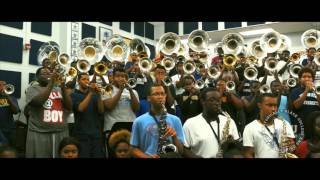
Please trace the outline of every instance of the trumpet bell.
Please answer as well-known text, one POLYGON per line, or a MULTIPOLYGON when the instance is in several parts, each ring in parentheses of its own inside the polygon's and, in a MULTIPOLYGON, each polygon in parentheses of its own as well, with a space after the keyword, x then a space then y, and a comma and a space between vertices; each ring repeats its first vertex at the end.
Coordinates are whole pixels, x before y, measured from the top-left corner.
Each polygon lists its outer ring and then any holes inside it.
POLYGON ((207 51, 209 42, 209 35, 206 31, 202 30, 195 30, 191 32, 188 38, 188 45, 192 50, 196 52, 200 52, 207 51))
POLYGON ((70 57, 67 53, 63 53, 61 54, 60 54, 58 58, 58 62, 60 65, 67 66, 70 62, 70 57))
POLYGON ((301 39, 301 41, 302 45, 306 48, 317 47, 319 44, 319 40, 320 32, 318 30, 312 29, 310 29, 306 31, 302 34, 301 39))
POLYGON ((98 74, 102 76, 102 75, 106 74, 107 70, 108 72, 108 67, 102 62, 97 62, 94 66, 94 71, 98 74))
POLYGON ((134 78, 129 78, 127 82, 127 83, 130 89, 131 87, 131 89, 135 87, 136 87, 137 83, 137 80, 134 78))
POLYGON ((270 93, 271 93, 271 88, 266 84, 265 84, 261 86, 260 89, 259 88, 261 94, 270 93))
POLYGON ((138 65, 141 71, 144 72, 150 72, 151 68, 152 70, 153 64, 151 60, 151 59, 145 57, 145 58, 140 59, 138 65))
POLYGON ((225 55, 223 59, 223 64, 228 68, 233 68, 235 65, 237 61, 235 56, 231 54, 227 54, 229 55, 225 55))
POLYGON ((289 74, 294 78, 298 78, 298 74, 301 69, 302 69, 302 65, 298 64, 294 64, 290 66, 289 70, 289 74))
POLYGON ((280 33, 279 33, 275 31, 271 31, 269 32, 264 34, 260 39, 260 45, 262 49, 268 53, 272 53, 276 51, 280 48, 282 41, 280 38, 280 33))
POLYGON ((202 80, 197 80, 196 83, 195 88, 198 89, 203 89, 205 86, 205 82, 202 80))
POLYGON ((168 71, 172 70, 175 66, 175 61, 170 57, 166 57, 161 60, 161 65, 165 67, 166 71, 168 71))
POLYGON ((267 69, 269 71, 275 71, 277 68, 278 60, 272 57, 268 58, 265 62, 265 69, 267 69))
POLYGON ((238 33, 230 33, 226 35, 225 35, 222 40, 222 47, 225 54, 238 54, 241 50, 241 49, 244 44, 244 40, 242 36, 238 33))
POLYGON ((70 67, 67 73, 67 76, 69 76, 73 78, 77 76, 77 69, 73 67, 70 67))
POLYGON ((229 81, 227 82, 226 83, 226 90, 229 91, 234 91, 236 86, 234 81, 229 81))
POLYGON ((89 71, 91 67, 90 63, 86 60, 84 59, 80 59, 79 61, 78 59, 77 65, 77 67, 76 65, 78 71, 82 73, 86 73, 89 72, 89 71))
POLYGON ((215 80, 218 79, 221 74, 219 66, 215 65, 211 65, 208 70, 207 72, 210 78, 215 79, 215 80))
POLYGON ((129 51, 129 47, 122 37, 118 35, 114 35, 110 37, 106 43, 105 52, 106 53, 104 53, 107 59, 112 62, 113 61, 118 61, 123 62, 128 56, 129 51))
POLYGON ((295 87, 297 84, 297 80, 294 78, 291 78, 287 79, 287 86, 290 87, 295 87))
POLYGON ((170 32, 168 32, 161 36, 159 42, 158 47, 159 45, 159 51, 163 53, 165 55, 169 56, 173 54, 173 53, 177 53, 179 51, 181 44, 180 38, 177 34, 170 32))
POLYGON ((15 89, 15 87, 11 84, 6 84, 4 87, 4 93, 8 95, 10 95, 14 93, 15 89))
POLYGON ((99 41, 94 38, 85 38, 80 42, 78 52, 78 57, 81 57, 85 59, 93 64, 97 61, 101 60, 104 54, 103 55, 103 50, 102 45, 99 41))
POLYGON ((183 69, 186 74, 192 74, 196 69, 195 63, 191 60, 187 60, 183 65, 183 69))
POLYGON ((40 65, 42 65, 42 61, 46 58, 48 58, 51 62, 52 63, 56 61, 60 53, 60 47, 57 43, 53 41, 50 41, 43 44, 42 44, 37 53, 37 58, 39 66, 40 65))
POLYGON ((244 71, 244 76, 247 80, 251 81, 249 80, 253 80, 257 79, 258 74, 258 70, 254 67, 247 67, 244 71))

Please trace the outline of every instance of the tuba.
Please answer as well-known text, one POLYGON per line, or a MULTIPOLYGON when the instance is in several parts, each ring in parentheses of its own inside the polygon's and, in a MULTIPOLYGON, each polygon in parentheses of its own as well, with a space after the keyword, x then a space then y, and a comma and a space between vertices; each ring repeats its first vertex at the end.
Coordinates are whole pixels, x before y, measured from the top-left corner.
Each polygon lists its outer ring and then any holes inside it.
POLYGON ((260 40, 258 39, 257 39, 252 42, 251 43, 249 46, 249 52, 250 52, 252 56, 259 58, 266 56, 266 51, 263 50, 260 44, 260 40))
POLYGON ((272 53, 276 51, 280 48, 282 41, 280 38, 280 33, 279 33, 275 31, 271 31, 269 32, 264 34, 260 39, 260 45, 262 49, 268 53, 272 53))
POLYGON ((138 63, 138 65, 141 71, 144 72, 150 72, 151 68, 152 70, 153 65, 152 60, 146 57, 141 59, 140 59, 138 63))
POLYGON ((298 78, 298 74, 301 69, 302 69, 302 65, 298 64, 294 64, 290 66, 289 70, 289 74, 294 78, 298 78))
POLYGON ((280 37, 280 39, 281 43, 279 48, 278 51, 281 52, 285 50, 288 50, 291 46, 292 43, 289 37, 285 35, 281 34, 280 37))
POLYGON ((195 61, 190 60, 186 60, 188 61, 185 61, 183 65, 183 69, 186 74, 191 74, 196 70, 196 66, 194 62, 195 61))
POLYGON ((127 44, 123 38, 121 36, 117 35, 114 35, 110 37, 106 43, 105 49, 105 53, 104 53, 107 59, 112 62, 113 61, 117 61, 122 62, 126 60, 128 56, 129 50, 129 48, 127 44))
POLYGON ((90 63, 86 60, 85 59, 82 59, 78 60, 78 61, 76 66, 78 71, 82 73, 86 73, 89 72, 89 71, 91 67, 90 63))
POLYGON ((14 93, 15 89, 14 85, 10 84, 6 84, 4 87, 4 93, 8 95, 10 95, 14 93))
POLYGON ((78 57, 80 57, 86 60, 91 64, 93 64, 96 62, 101 60, 104 54, 101 42, 100 42, 94 38, 85 38, 83 39, 82 39, 79 45, 78 53, 78 57))
POLYGON ((297 80, 294 78, 291 78, 287 79, 287 86, 290 87, 295 87, 297 84, 297 80))
POLYGON ((302 34, 301 39, 301 41, 302 45, 306 48, 317 47, 319 44, 319 36, 320 34, 318 30, 312 29, 310 29, 306 31, 302 34))
POLYGON ((160 37, 158 45, 159 49, 159 51, 163 53, 165 55, 169 56, 173 54, 173 53, 177 53, 179 51, 181 44, 180 38, 177 34, 170 32, 164 34, 160 37))
POLYGON ((267 71, 271 71, 271 72, 276 70, 278 62, 278 60, 273 57, 269 57, 268 60, 267 58, 264 64, 265 65, 265 69, 269 70, 267 71))
POLYGON ((102 76, 102 75, 106 74, 107 70, 108 72, 108 68, 103 62, 99 61, 101 62, 98 62, 94 64, 94 69, 95 73, 96 73, 102 76))
POLYGON ((44 43, 39 49, 37 55, 38 64, 41 65, 42 65, 42 61, 47 58, 50 60, 51 64, 56 61, 60 53, 60 47, 57 43, 53 41, 51 41, 44 43))
POLYGON ((202 52, 207 51, 209 42, 209 35, 206 31, 202 30, 195 30, 191 32, 188 38, 188 44, 189 48, 190 48, 195 52, 202 52))
POLYGON ((147 53, 147 50, 145 45, 140 39, 136 38, 132 40, 131 40, 129 45, 130 49, 130 54, 136 54, 137 56, 142 53, 144 52, 147 53))
POLYGON ((222 47, 225 54, 237 54, 241 52, 242 48, 244 45, 244 40, 242 36, 238 33, 230 33, 226 35, 225 35, 222 40, 222 47))
POLYGON ((244 72, 244 76, 247 80, 251 81, 252 80, 256 80, 256 79, 258 75, 258 71, 254 66, 250 66, 246 68, 245 68, 244 72))
POLYGON ((161 60, 161 65, 164 66, 164 67, 166 70, 168 72, 174 68, 175 66, 175 61, 170 57, 166 57, 161 60))
POLYGON ((210 78, 214 79, 215 80, 219 78, 221 74, 220 69, 218 65, 211 65, 208 70, 207 72, 210 78))

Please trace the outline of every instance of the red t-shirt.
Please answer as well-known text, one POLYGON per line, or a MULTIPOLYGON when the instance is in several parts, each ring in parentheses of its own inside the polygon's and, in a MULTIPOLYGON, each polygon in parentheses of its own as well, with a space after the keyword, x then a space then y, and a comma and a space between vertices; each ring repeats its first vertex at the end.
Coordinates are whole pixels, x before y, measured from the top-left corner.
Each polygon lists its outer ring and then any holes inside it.
POLYGON ((296 155, 300 158, 306 158, 307 154, 308 156, 309 150, 308 144, 307 140, 305 140, 301 142, 297 148, 295 152, 296 155))

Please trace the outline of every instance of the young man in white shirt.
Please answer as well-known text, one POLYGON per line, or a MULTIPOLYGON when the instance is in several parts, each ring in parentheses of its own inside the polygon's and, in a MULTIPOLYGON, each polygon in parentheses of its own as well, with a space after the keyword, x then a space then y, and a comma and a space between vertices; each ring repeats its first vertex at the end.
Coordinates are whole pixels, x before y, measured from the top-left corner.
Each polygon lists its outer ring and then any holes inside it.
POLYGON ((223 140, 230 136, 233 136, 233 139, 237 140, 239 137, 238 131, 235 123, 232 119, 221 114, 221 93, 216 89, 211 87, 204 89, 201 93, 200 98, 203 109, 202 113, 192 118, 188 119, 185 123, 183 127, 186 139, 185 147, 188 149, 197 156, 205 158, 216 158, 221 144, 223 143, 222 139, 223 140), (229 133, 223 133, 227 130, 228 128, 229 133))
POLYGON ((276 118, 272 115, 277 112, 278 106, 278 99, 276 95, 270 93, 266 93, 261 96, 261 102, 257 103, 260 110, 259 119, 255 120, 246 126, 243 135, 243 142, 245 157, 248 158, 279 158, 280 151, 279 150, 286 142, 291 148, 294 144, 294 134, 291 126, 287 121, 276 118), (284 126, 286 129, 286 133, 284 133, 284 126))

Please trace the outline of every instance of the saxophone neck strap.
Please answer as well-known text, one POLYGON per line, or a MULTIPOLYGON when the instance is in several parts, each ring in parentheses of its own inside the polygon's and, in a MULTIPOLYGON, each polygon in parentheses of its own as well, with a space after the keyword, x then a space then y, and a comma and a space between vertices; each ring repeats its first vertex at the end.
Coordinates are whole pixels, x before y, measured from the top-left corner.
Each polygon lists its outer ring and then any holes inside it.
POLYGON ((211 124, 212 121, 207 121, 209 120, 205 119, 211 129, 214 134, 215 138, 216 138, 219 145, 220 145, 220 123, 219 116, 217 120, 216 119, 218 128, 218 134, 216 133, 211 124))
POLYGON ((279 141, 278 143, 278 138, 277 138, 275 133, 272 133, 268 127, 266 126, 268 125, 264 125, 267 130, 271 135, 273 138, 273 139, 275 142, 278 148, 280 148, 279 141))

